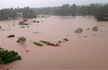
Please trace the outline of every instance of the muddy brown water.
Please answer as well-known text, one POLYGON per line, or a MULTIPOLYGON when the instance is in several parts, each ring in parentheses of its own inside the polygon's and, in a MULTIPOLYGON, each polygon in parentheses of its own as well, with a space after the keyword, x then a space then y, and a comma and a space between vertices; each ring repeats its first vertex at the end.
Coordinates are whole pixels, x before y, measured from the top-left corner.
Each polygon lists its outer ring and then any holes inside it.
POLYGON ((19 27, 18 22, 22 20, 16 20, 15 21, 15 26, 13 26, 13 24, 14 20, 0 21, 0 24, 2 27, 1 31, 0 29, 0 46, 5 49, 12 50, 13 50, 19 53, 20 56, 21 54, 22 60, 13 62, 9 64, 4 65, 0 65, 0 67, 6 68, 12 67, 10 70, 25 69, 25 70, 28 69, 107 69, 108 67, 108 22, 106 21, 97 21, 93 18, 95 17, 81 17, 81 16, 73 18, 74 17, 66 17, 56 16, 52 16, 48 18, 39 18, 29 19, 30 21, 37 20, 41 21, 42 20, 44 22, 36 23, 31 23, 33 24, 29 25, 29 28, 20 28, 20 25, 19 27), (40 47, 33 44, 33 42, 38 42, 41 40, 50 41, 48 42, 57 43, 60 39, 62 42, 64 38, 70 39, 69 40, 69 41, 61 43, 59 47, 56 47, 44 45, 43 47, 40 47), (19 36, 23 36, 27 37, 27 42, 24 44, 22 44, 16 43, 16 41, 19 36), (82 27, 83 29, 83 33, 74 33, 74 30, 78 28, 78 27, 82 27), (92 31, 92 27, 95 27, 93 26, 97 26, 99 27, 99 31, 98 32, 92 31), (7 38, 8 34, 9 36, 10 34, 14 34, 15 36, 15 38, 7 38), (88 28, 90 28, 90 30, 85 30, 88 28), (25 52, 28 50, 29 50, 29 52, 25 52), (3 29, 5 29, 3 32, 2 28, 3 29), (33 33, 33 32, 37 32, 38 33, 33 33), (9 24, 10 26, 10 27, 8 26, 9 24))

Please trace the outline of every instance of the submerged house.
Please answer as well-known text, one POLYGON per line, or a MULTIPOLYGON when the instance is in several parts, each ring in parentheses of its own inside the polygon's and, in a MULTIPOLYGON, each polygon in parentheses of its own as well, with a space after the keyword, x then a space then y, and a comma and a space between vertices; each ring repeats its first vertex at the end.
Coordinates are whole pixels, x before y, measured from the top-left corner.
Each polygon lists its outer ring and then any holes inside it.
POLYGON ((24 20, 19 22, 19 25, 27 25, 31 24, 31 22, 25 19, 24 20))
POLYGON ((17 15, 16 19, 22 19, 23 15, 22 12, 18 12, 16 13, 17 15))
POLYGON ((24 18, 23 23, 26 25, 31 24, 31 22, 25 19, 24 18))

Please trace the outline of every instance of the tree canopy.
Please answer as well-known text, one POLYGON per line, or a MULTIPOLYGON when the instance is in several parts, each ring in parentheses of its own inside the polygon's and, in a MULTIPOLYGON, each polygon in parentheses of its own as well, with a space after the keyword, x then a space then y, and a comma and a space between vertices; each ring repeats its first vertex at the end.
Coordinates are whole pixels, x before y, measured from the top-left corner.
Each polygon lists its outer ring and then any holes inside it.
POLYGON ((105 20, 105 14, 108 14, 108 4, 105 5, 97 4, 83 5, 79 6, 75 4, 71 5, 67 4, 65 4, 61 6, 51 7, 47 7, 35 8, 31 8, 27 7, 21 8, 18 7, 14 9, 12 8, 8 9, 4 9, 0 10, 0 20, 6 19, 10 18, 8 17, 14 18, 18 16, 17 13, 17 12, 21 12, 23 16, 23 18, 33 18, 37 16, 35 15, 43 15, 41 14, 46 15, 50 15, 48 14, 52 15, 67 16, 95 16, 97 20, 105 20))

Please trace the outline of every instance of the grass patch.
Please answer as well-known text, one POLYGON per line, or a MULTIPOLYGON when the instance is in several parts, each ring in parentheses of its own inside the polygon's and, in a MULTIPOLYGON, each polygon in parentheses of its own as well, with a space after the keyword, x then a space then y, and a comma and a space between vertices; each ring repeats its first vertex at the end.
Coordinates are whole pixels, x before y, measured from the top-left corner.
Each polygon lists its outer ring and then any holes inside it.
POLYGON ((22 59, 21 56, 19 56, 17 52, 13 51, 4 50, 4 49, 0 47, 0 64, 7 64, 17 60, 21 60, 22 59))
POLYGON ((24 22, 21 21, 17 24, 20 25, 24 25, 24 22))
POLYGON ((32 42, 36 45, 39 46, 44 46, 42 44, 37 42, 32 42))
POLYGON ((42 41, 38 41, 48 45, 51 44, 50 42, 41 40, 42 41))

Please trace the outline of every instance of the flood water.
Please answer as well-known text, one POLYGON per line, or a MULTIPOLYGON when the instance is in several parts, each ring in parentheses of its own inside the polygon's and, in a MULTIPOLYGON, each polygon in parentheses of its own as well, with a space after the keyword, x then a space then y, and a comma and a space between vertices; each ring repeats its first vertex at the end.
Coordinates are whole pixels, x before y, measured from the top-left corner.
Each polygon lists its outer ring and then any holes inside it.
POLYGON ((93 18, 95 17, 81 17, 81 16, 73 18, 74 17, 66 17, 56 16, 52 16, 48 18, 42 18, 28 19, 31 21, 35 20, 39 20, 40 22, 41 23, 32 23, 29 27, 21 28, 20 29, 21 25, 18 25, 18 22, 22 20, 15 20, 15 26, 13 26, 13 24, 14 20, 0 21, 0 26, 1 24, 2 28, 0 31, 0 46, 5 49, 9 50, 13 50, 19 53, 20 56, 21 54, 22 60, 13 62, 9 64, 5 65, 0 65, 0 67, 7 68, 8 68, 11 66, 10 70, 25 69, 25 70, 34 69, 108 69, 108 22, 106 21, 97 21, 93 18), (70 40, 65 42, 60 43, 61 46, 57 47, 49 46, 45 45, 41 47, 34 45, 33 42, 38 42, 41 40, 50 41, 48 42, 56 43, 61 40, 62 42, 64 38, 66 38, 70 40), (16 42, 18 38, 18 37, 22 36, 27 37, 27 41, 25 44, 21 44, 16 42), (83 32, 81 33, 74 33, 75 29, 79 28, 77 27, 81 27, 83 28, 83 32), (92 26, 93 28, 94 26, 98 26, 99 27, 99 31, 96 32, 92 30, 92 26), (15 38, 7 38, 8 34, 9 36, 10 34, 14 34, 15 36, 15 38), (89 28, 91 29, 89 30, 85 30, 89 28), (29 50, 29 52, 25 52, 28 50, 29 50), (43 22, 41 22, 42 19, 43 22), (8 26, 9 24, 10 26, 10 27, 8 26), (36 32, 38 33, 33 33, 36 32))

